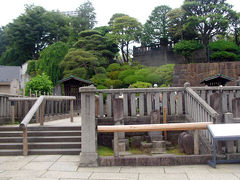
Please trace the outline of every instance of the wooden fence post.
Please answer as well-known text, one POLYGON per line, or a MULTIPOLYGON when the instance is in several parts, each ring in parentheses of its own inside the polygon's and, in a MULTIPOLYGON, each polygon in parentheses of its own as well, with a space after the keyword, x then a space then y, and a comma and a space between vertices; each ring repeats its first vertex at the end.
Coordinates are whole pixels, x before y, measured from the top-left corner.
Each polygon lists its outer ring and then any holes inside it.
POLYGON ((199 131, 200 130, 196 129, 194 131, 194 155, 199 155, 199 131))
POLYGON ((93 86, 89 86, 87 87, 82 87, 80 88, 81 98, 81 114, 82 118, 81 127, 81 148, 80 159, 80 163, 79 165, 84 167, 89 166, 98 166, 97 142, 95 112, 95 96, 96 88, 93 86))
POLYGON ((70 100, 70 121, 73 122, 73 100, 70 100))
POLYGON ((27 133, 27 129, 28 128, 24 127, 23 132, 23 155, 26 156, 28 155, 28 146, 27 133))
MULTIPOLYGON (((164 106, 163 111, 163 124, 166 124, 167 122, 167 107, 164 106)), ((167 140, 167 131, 164 131, 164 140, 167 140)))
POLYGON ((40 107, 40 126, 43 126, 44 124, 44 122, 45 118, 44 120, 45 116, 44 118, 45 112, 45 108, 46 100, 43 100, 43 101, 40 107))
POLYGON ((14 101, 11 101, 11 116, 12 124, 15 124, 15 106, 14 101))

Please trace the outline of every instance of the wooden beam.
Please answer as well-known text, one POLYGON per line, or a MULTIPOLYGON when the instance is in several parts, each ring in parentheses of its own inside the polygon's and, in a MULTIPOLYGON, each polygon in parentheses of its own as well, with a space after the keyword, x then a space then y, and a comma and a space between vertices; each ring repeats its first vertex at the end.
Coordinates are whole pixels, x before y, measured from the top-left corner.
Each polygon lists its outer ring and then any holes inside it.
POLYGON ((210 124, 212 124, 212 122, 200 122, 198 123, 179 123, 161 124, 153 124, 135 125, 124 125, 106 126, 98 126, 98 132, 141 132, 158 131, 173 131, 190 130, 194 130, 198 129, 200 130, 207 129, 207 125, 210 124))

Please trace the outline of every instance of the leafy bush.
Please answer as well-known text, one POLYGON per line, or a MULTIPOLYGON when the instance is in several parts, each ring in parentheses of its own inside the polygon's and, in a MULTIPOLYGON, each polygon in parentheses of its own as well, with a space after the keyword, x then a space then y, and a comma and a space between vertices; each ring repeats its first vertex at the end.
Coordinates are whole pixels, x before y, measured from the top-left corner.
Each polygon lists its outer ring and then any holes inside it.
POLYGON ((185 57, 187 62, 191 61, 189 60, 189 56, 191 56, 193 52, 199 49, 203 48, 202 43, 201 45, 198 41, 192 40, 183 40, 175 44, 174 48, 174 52, 178 54, 180 54, 185 57))
POLYGON ((108 77, 114 80, 118 79, 118 78, 120 71, 110 71, 112 72, 108 72, 107 75, 108 77))
POLYGON ((218 51, 213 53, 210 55, 211 60, 216 61, 232 61, 240 59, 238 58, 240 57, 236 54, 232 52, 222 51, 218 51))
POLYGON ((135 88, 148 88, 152 86, 152 84, 150 83, 138 81, 138 82, 132 84, 132 87, 135 88))
POLYGON ((96 67, 96 74, 102 74, 106 73, 106 69, 103 67, 96 67))
POLYGON ((37 90, 38 94, 40 91, 42 96, 44 93, 48 94, 46 93, 52 94, 53 84, 51 80, 50 80, 48 76, 43 73, 42 75, 38 75, 30 79, 30 81, 26 83, 26 95, 29 95, 29 92, 31 88, 31 92, 35 93, 37 90))
POLYGON ((117 71, 121 69, 121 65, 117 63, 112 63, 114 64, 110 64, 107 69, 108 72, 113 71, 117 71))
POLYGON ((209 44, 210 49, 212 52, 210 56, 211 60, 216 61, 230 61, 239 60, 240 58, 240 48, 234 43, 230 41, 218 40, 220 41, 216 41, 209 44))
POLYGON ((128 70, 121 71, 119 74, 118 78, 121 80, 122 80, 128 76, 133 75, 135 74, 135 70, 133 69, 126 69, 128 70))
POLYGON ((32 77, 36 75, 36 60, 29 60, 28 63, 27 69, 26 73, 32 77))
POLYGON ((138 81, 143 81, 144 77, 143 76, 131 75, 129 76, 126 77, 126 79, 125 77, 123 81, 125 85, 129 85, 137 82, 138 81))

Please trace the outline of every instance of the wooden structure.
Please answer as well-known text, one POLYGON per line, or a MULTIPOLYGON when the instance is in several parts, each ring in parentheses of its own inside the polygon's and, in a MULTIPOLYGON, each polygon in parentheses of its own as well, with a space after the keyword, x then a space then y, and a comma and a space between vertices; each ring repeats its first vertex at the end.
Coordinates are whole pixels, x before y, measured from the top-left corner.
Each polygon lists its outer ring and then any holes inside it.
POLYGON ((221 74, 216 74, 216 75, 208 77, 201 82, 201 84, 204 84, 210 86, 221 86, 219 85, 225 86, 227 82, 233 81, 233 79, 225 75, 221 74))
POLYGON ((63 84, 64 88, 64 96, 74 96, 76 97, 76 101, 74 101, 74 111, 80 111, 81 101, 81 94, 79 92, 79 88, 82 87, 87 86, 92 84, 92 82, 83 79, 72 75, 67 78, 63 79, 59 81, 58 80, 58 84, 63 84))

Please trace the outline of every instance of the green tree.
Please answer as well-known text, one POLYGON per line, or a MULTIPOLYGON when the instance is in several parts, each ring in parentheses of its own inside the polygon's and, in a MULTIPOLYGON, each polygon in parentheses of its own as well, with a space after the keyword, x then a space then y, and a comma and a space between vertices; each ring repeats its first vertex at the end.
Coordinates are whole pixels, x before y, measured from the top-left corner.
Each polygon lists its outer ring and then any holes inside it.
POLYGON ((189 63, 190 61, 189 57, 191 56, 193 52, 197 50, 202 48, 202 46, 198 41, 192 40, 183 40, 175 44, 174 48, 174 52, 178 54, 182 54, 180 55, 184 56, 186 63, 189 63))
POLYGON ((64 77, 69 77, 67 76, 73 75, 86 79, 90 78, 94 73, 94 72, 99 65, 98 59, 97 56, 94 55, 92 51, 86 51, 82 49, 77 49, 73 48, 69 50, 69 51, 62 62, 61 65, 64 69, 63 74, 64 77))
POLYGON ((112 31, 111 37, 117 42, 121 51, 122 57, 124 62, 129 62, 129 54, 130 56, 129 49, 129 45, 134 42, 138 42, 141 32, 142 28, 141 23, 136 20, 136 19, 129 16, 120 16, 122 17, 115 18, 113 22, 112 31))
POLYGON ((61 71, 60 64, 64 58, 68 51, 68 46, 67 44, 60 41, 58 42, 53 44, 44 49, 40 52, 40 56, 37 62, 37 64, 36 68, 38 72, 43 73, 43 72, 50 77, 53 84, 56 84, 58 80, 60 80, 62 77, 61 71))
POLYGON ((53 85, 51 81, 48 76, 43 73, 42 75, 38 75, 30 79, 30 81, 26 83, 26 95, 29 95, 30 89, 32 93, 37 91, 39 97, 40 95, 39 93, 40 91, 42 96, 45 92, 46 95, 47 93, 52 94, 53 85))
POLYGON ((189 40, 196 39, 198 38, 196 30, 191 26, 187 26, 189 27, 184 26, 187 22, 187 18, 186 14, 182 8, 177 8, 172 10, 167 14, 168 18, 168 29, 167 29, 169 36, 174 43, 176 43, 181 40, 189 40))
POLYGON ((168 38, 169 36, 167 31, 168 27, 168 23, 169 23, 167 14, 171 11, 171 8, 169 6, 163 5, 161 6, 159 6, 155 7, 146 23, 144 24, 144 28, 143 33, 142 42, 144 45, 159 44, 165 45, 168 44, 168 38))
POLYGON ((86 1, 85 3, 81 4, 77 10, 78 15, 76 16, 71 17, 71 25, 72 29, 71 36, 70 40, 73 41, 77 41, 78 39, 78 33, 80 33, 82 31, 92 29, 96 23, 96 16, 95 9, 90 1, 86 1))
POLYGON ((212 53, 211 53, 210 57, 212 61, 228 61, 239 60, 240 58, 240 48, 234 43, 230 41, 227 41, 221 40, 219 41, 211 42, 209 45, 210 49, 212 53))
POLYGON ((4 27, 3 32, 6 44, 6 54, 1 57, 1 63, 13 65, 21 65, 29 59, 37 59, 40 51, 49 45, 60 40, 66 40, 68 36, 68 22, 64 15, 58 12, 53 12, 47 11, 43 8, 38 6, 27 5, 25 9, 25 13, 21 15, 11 23, 10 23, 4 27), (6 56, 7 53, 14 50, 14 54, 10 60, 10 55, 6 56), (18 56, 19 53, 22 56, 18 56))
POLYGON ((186 13, 188 22, 185 26, 191 26, 195 28, 199 34, 206 53, 207 60, 209 60, 209 56, 208 45, 213 36, 224 33, 227 29, 229 25, 229 21, 228 19, 229 13, 232 7, 232 6, 227 3, 226 4, 226 0, 185 0, 184 4, 182 6, 186 13))
POLYGON ((235 44, 239 46, 240 44, 239 35, 240 37, 240 13, 232 10, 231 12, 230 10, 229 18, 231 23, 230 30, 233 33, 234 39, 235 44))
POLYGON ((114 14, 113 14, 108 23, 110 27, 112 27, 115 20, 117 18, 125 16, 129 16, 123 13, 116 13, 114 14))

